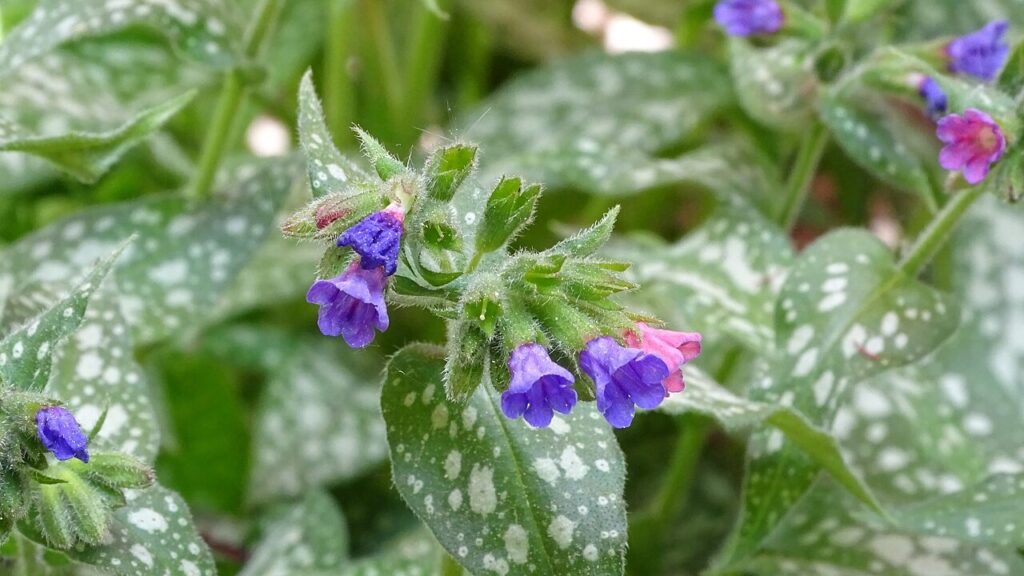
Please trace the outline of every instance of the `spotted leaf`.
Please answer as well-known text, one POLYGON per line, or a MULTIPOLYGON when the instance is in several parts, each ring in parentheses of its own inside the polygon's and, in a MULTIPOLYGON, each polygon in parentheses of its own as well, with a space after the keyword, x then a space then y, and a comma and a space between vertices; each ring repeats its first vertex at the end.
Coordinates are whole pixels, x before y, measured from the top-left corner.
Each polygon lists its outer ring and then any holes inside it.
POLYGON ((270 574, 309 574, 319 571, 336 574, 345 565, 348 554, 348 535, 344 517, 330 496, 324 492, 312 491, 296 503, 281 505, 270 511, 261 528, 261 534, 240 576, 260 576, 270 574))
POLYGON ((344 192, 354 182, 371 179, 370 174, 354 161, 343 156, 334 145, 313 83, 311 71, 307 71, 301 82, 299 93, 299 112, 298 125, 300 141, 307 161, 310 185, 315 199, 330 193, 344 192))
POLYGON ((804 128, 812 112, 811 101, 815 88, 815 80, 812 61, 813 48, 806 42, 798 39, 788 39, 766 48, 756 48, 744 39, 732 38, 729 43, 729 56, 731 72, 739 102, 750 115, 759 121, 774 128, 793 131, 804 128))
POLYGON ((487 385, 480 386, 463 408, 445 401, 441 374, 444 364, 444 350, 416 344, 397 353, 389 363, 382 399, 395 484, 408 505, 424 521, 447 552, 474 574, 492 571, 509 574, 622 574, 626 534, 625 507, 622 497, 625 464, 612 432, 591 403, 578 404, 570 417, 557 416, 549 429, 532 429, 521 421, 510 421, 500 412, 498 395, 487 385))

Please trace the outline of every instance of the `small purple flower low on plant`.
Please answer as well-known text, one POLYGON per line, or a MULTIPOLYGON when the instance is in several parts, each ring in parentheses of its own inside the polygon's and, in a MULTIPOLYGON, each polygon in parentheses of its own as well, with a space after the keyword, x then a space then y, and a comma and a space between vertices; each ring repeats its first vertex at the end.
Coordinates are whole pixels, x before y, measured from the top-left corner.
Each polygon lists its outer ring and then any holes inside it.
POLYGON ((87 448, 88 440, 73 415, 66 409, 60 406, 48 406, 38 410, 35 417, 38 437, 42 443, 58 460, 63 461, 74 457, 86 463, 90 460, 87 448))
POLYGON ((501 409, 508 418, 515 419, 521 416, 531 425, 538 428, 548 426, 553 418, 553 410, 567 415, 577 401, 577 394, 573 387, 574 379, 571 373, 551 360, 546 350, 540 345, 533 343, 524 343, 514 349, 508 362, 511 378, 509 388, 501 395, 501 409))
POLYGON ((397 263, 403 229, 404 214, 399 207, 393 205, 383 210, 369 215, 340 235, 337 241, 337 246, 349 246, 360 255, 363 268, 368 269, 383 267, 388 277, 397 271, 397 263))
POLYGON ((388 328, 389 319, 384 296, 386 281, 384 269, 380 266, 367 270, 356 260, 342 274, 335 278, 315 281, 306 295, 307 302, 319 305, 318 325, 321 332, 328 336, 342 336, 346 343, 353 348, 362 348, 370 344, 375 336, 375 329, 382 332, 388 328))
POLYGON ((989 23, 979 30, 954 39, 945 48, 946 55, 949 60, 950 70, 956 73, 971 75, 986 81, 994 80, 1004 64, 1009 52, 1009 46, 1004 38, 1009 25, 1005 19, 989 23))
POLYGON ((730 36, 746 37, 763 34, 772 34, 777 32, 782 28, 784 21, 784 14, 779 4, 774 0, 720 0, 714 8, 714 18, 730 36))
POLYGON ((610 337, 605 336, 590 340, 580 354, 580 367, 595 382, 597 407, 613 427, 620 428, 628 427, 633 419, 636 407, 653 410, 666 398, 666 391, 661 382, 669 376, 669 367, 658 357, 635 348, 623 347, 610 337))
POLYGON ((695 332, 681 332, 654 328, 640 321, 636 326, 636 330, 626 332, 625 337, 627 344, 631 347, 656 356, 662 360, 670 370, 670 374, 662 381, 666 393, 680 392, 684 390, 685 384, 681 370, 682 366, 699 355, 701 351, 702 334, 695 332))
POLYGON ((942 115, 946 113, 948 106, 948 101, 946 93, 934 78, 927 76, 923 76, 918 83, 918 92, 925 102, 928 115, 933 119, 937 119, 942 115))
POLYGON ((952 114, 938 120, 937 135, 944 145, 939 156, 941 166, 945 169, 953 171, 962 170, 965 180, 971 184, 979 184, 987 175, 991 166, 1001 158, 1006 148, 1006 140, 999 125, 987 114, 976 109, 967 109, 963 115, 952 114))

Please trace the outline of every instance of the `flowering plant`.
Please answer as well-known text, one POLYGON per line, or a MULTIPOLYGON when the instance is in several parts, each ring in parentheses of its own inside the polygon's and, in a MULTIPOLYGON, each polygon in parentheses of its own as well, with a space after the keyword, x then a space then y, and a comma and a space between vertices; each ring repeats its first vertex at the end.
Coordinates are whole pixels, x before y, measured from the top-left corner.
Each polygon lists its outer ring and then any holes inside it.
POLYGON ((0 574, 594 575, 961 576, 1024 574, 1024 457, 1017 428, 1023 414, 1024 218, 1017 203, 1024 186, 1024 20, 1016 0, 427 0, 12 0, 0 4, 0 309, 0 574))

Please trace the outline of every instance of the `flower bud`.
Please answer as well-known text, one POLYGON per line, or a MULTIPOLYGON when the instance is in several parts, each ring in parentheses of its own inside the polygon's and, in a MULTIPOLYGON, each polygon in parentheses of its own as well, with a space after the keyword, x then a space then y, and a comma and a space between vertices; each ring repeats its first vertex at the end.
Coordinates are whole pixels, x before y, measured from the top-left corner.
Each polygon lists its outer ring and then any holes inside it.
POLYGON ((46 448, 60 461, 76 458, 84 462, 89 462, 89 454, 87 449, 88 439, 71 413, 61 406, 49 406, 38 409, 35 417, 38 438, 46 448))
POLYGON ((496 250, 512 239, 530 222, 537 202, 541 194, 541 187, 537 185, 524 186, 520 178, 503 178, 492 192, 485 207, 483 221, 477 233, 476 240, 477 251, 485 253, 496 250))
POLYGON ((433 153, 426 166, 427 186, 427 192, 430 198, 443 202, 450 201, 458 188, 468 175, 475 169, 477 154, 477 147, 461 144, 456 144, 438 149, 433 153))

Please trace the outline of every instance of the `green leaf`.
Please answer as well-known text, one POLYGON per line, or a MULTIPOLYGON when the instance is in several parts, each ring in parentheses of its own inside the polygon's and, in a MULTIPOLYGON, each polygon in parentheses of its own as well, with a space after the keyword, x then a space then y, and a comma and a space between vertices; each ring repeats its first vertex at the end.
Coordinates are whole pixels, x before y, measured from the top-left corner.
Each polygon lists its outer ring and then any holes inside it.
POLYGON ((626 536, 625 507, 622 496, 625 467, 613 433, 591 404, 580 403, 569 417, 557 416, 549 429, 532 429, 520 420, 510 421, 499 411, 497 394, 486 384, 480 386, 464 408, 447 403, 442 392, 443 350, 415 344, 398 352, 389 363, 382 399, 395 484, 408 505, 426 523, 443 547, 467 569, 477 574, 489 570, 509 574, 622 574, 626 536))
POLYGON ((344 518, 331 497, 324 492, 312 491, 295 503, 282 505, 270 511, 262 526, 260 539, 256 544, 240 576, 261 576, 271 574, 307 574, 317 571, 336 574, 345 565, 348 554, 348 534, 344 518))
POLYGON ((312 71, 307 71, 301 82, 299 93, 299 115, 298 122, 299 136, 308 167, 309 180, 314 198, 318 198, 330 193, 344 192, 354 182, 370 180, 370 175, 355 162, 341 155, 333 143, 312 79, 312 71))
POLYGON ((0 264, 0 284, 7 280, 15 290, 33 283, 43 284, 65 282, 84 264, 109 251, 126 238, 135 234, 138 240, 115 267, 119 303, 131 327, 137 346, 159 340, 186 326, 202 323, 223 299, 231 296, 227 291, 238 273, 272 230, 273 219, 280 204, 297 178, 296 162, 285 159, 243 169, 239 183, 230 185, 218 198, 193 206, 180 196, 153 196, 130 202, 100 206, 63 219, 20 240, 9 248, 0 264))
POLYGON ((602 218, 588 228, 560 241, 545 252, 547 254, 584 258, 592 255, 604 246, 611 236, 620 210, 620 206, 615 206, 607 211, 602 218))
POLYGON ((68 295, 40 314, 0 340, 0 378, 4 385, 22 390, 40 391, 44 388, 50 376, 53 355, 59 344, 82 323, 90 299, 122 252, 123 244, 111 255, 98 262, 85 278, 72 289, 68 295))
MULTIPOLYGON (((959 311, 951 298, 899 272, 888 249, 870 233, 856 230, 841 230, 826 235, 801 254, 781 289, 776 306, 776 353, 770 369, 751 390, 751 399, 794 407, 819 425, 830 426, 836 414, 844 390, 888 369, 906 365, 930 353, 953 333, 959 322, 959 311)), ((753 554, 783 516, 811 486, 819 469, 778 434, 761 432, 750 440, 743 512, 724 560, 736 561, 753 554), (784 481, 786 490, 775 489, 784 481)))
POLYGON ((729 44, 729 53, 732 76, 740 103, 753 118, 773 128, 789 131, 794 131, 804 128, 812 113, 812 99, 815 89, 815 81, 812 60, 813 47, 803 40, 795 39, 782 40, 773 46, 764 48, 756 48, 746 40, 731 37, 729 44))
POLYGON ((478 147, 462 144, 455 144, 440 148, 433 153, 425 168, 427 180, 427 190, 430 197, 440 201, 449 201, 462 183, 476 168, 477 155, 478 147))
POLYGON ((692 328, 711 334, 724 334, 734 337, 752 350, 759 351, 774 339, 774 313, 775 297, 794 258, 793 250, 785 233, 754 210, 737 202, 722 204, 707 222, 673 245, 666 245, 662 240, 637 237, 616 240, 604 252, 607 256, 635 263, 626 274, 642 288, 628 296, 627 300, 667 320, 682 316, 692 328))
POLYGON ((107 0, 77 0, 71 3, 60 0, 41 0, 30 15, 6 35, 0 49, 0 77, 7 75, 27 62, 45 55, 61 45, 86 38, 108 35, 131 27, 145 27, 163 35, 180 51, 197 60, 222 67, 238 63, 238 41, 241 36, 241 27, 232 4, 216 0, 136 0, 132 2, 112 3, 107 0))
MULTIPOLYGON (((385 459, 384 427, 379 415, 375 360, 365 355, 341 349, 332 341, 325 339, 295 341, 294 337, 286 341, 289 346, 280 356, 288 360, 272 373, 255 415, 253 443, 255 450, 250 478, 250 498, 256 502, 263 502, 279 496, 293 496, 315 487, 328 485, 358 476, 385 459)), ((266 337, 252 340, 264 350, 267 345, 266 337)))
POLYGON ((430 533, 425 530, 415 530, 390 542, 372 556, 359 558, 351 562, 338 572, 339 576, 372 576, 398 574, 409 576, 432 576, 438 573, 437 569, 444 553, 430 533))
POLYGON ((602 194, 628 194, 670 182, 686 181, 688 172, 713 162, 711 155, 685 155, 679 159, 657 160, 655 156, 692 136, 709 118, 730 104, 732 98, 725 73, 708 58, 671 52, 608 56, 597 52, 569 58, 526 75, 510 83, 462 119, 456 133, 480 144, 482 150, 481 181, 492 181, 504 174, 516 174, 552 189, 575 188, 602 194))
POLYGON ((45 158, 84 182, 94 182, 104 173, 129 149, 158 129, 190 102, 195 94, 193 90, 155 107, 145 110, 122 125, 111 130, 90 133, 74 131, 54 136, 41 136, 33 134, 26 128, 0 118, 0 151, 17 151, 29 153, 45 158))
POLYGON ((537 185, 528 185, 524 187, 522 180, 518 178, 502 178, 492 191, 485 206, 484 217, 476 236, 476 250, 483 253, 495 251, 516 236, 532 219, 535 207, 541 195, 541 187, 537 185))
POLYGON ((866 20, 874 15, 888 4, 890 4, 890 0, 845 0, 846 4, 844 12, 844 18, 851 23, 857 23, 866 20))

